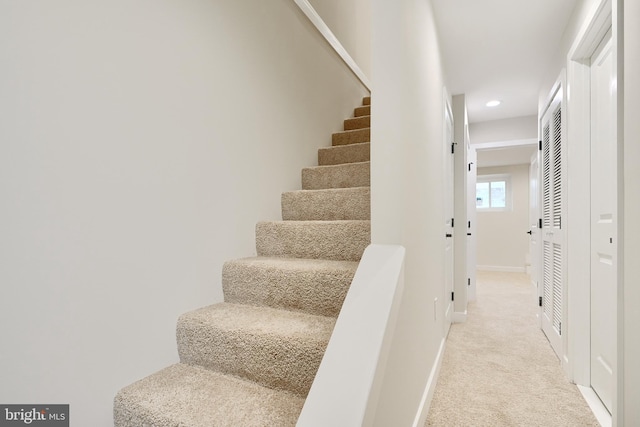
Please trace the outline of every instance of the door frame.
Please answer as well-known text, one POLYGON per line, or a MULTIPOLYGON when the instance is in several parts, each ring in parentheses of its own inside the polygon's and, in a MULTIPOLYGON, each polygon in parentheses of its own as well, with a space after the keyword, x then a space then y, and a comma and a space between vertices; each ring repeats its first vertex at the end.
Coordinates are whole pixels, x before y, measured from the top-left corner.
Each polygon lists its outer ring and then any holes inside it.
MULTIPOLYGON (((617 12, 618 2, 614 0, 600 0, 584 21, 567 56, 567 82, 571 95, 568 100, 569 121, 568 136, 568 192, 571 202, 567 208, 568 272, 568 315, 569 335, 567 351, 568 364, 564 367, 568 377, 578 385, 590 388, 591 383, 590 366, 591 345, 590 336, 590 326, 571 328, 571 325, 591 325, 590 270, 583 267, 591 263, 591 247, 583 242, 591 239, 590 224, 590 184, 591 173, 590 110, 591 97, 590 88, 590 59, 607 33, 611 28, 614 60, 617 67, 616 74, 620 75, 618 55, 619 50, 617 12)), ((612 422, 614 426, 623 425, 622 416, 622 350, 622 301, 621 294, 623 290, 621 274, 617 274, 618 280, 617 287, 618 296, 615 316, 617 361, 614 376, 612 422)), ((622 202, 621 189, 622 166, 620 160, 621 140, 618 136, 618 157, 617 173, 618 213, 622 202)), ((622 259, 623 234, 621 228, 623 222, 618 219, 618 238, 617 247, 618 259, 622 259)), ((619 99, 613 105, 619 105, 619 99)))
POLYGON ((450 152, 455 145, 454 135, 455 127, 455 121, 452 106, 452 100, 446 88, 443 91, 443 156, 444 167, 443 174, 445 190, 443 203, 445 208, 443 221, 445 225, 443 232, 445 257, 444 268, 444 298, 443 302, 444 314, 444 336, 447 336, 450 327, 454 316, 454 304, 453 295, 455 288, 455 231, 452 223, 455 213, 455 198, 454 194, 455 186, 455 163, 454 153, 450 152), (450 122, 450 134, 447 139, 447 132, 448 122, 450 122), (447 256, 447 248, 449 245, 451 254, 447 256), (446 235, 451 235, 451 237, 444 237, 446 235), (446 258, 450 256, 450 261, 446 258), (449 285, 449 279, 452 281, 449 285))
MULTIPOLYGON (((562 253, 561 257, 562 303, 561 331, 557 337, 546 335, 552 347, 560 360, 563 370, 568 373, 570 360, 568 356, 569 338, 571 331, 571 323, 568 316, 569 312, 568 261, 567 256, 569 249, 567 232, 569 225, 567 220, 562 221, 562 218, 567 218, 569 188, 568 187, 568 148, 569 142, 567 119, 568 115, 567 100, 567 79, 566 72, 563 68, 538 114, 538 121, 539 141, 543 141, 543 119, 557 101, 557 97, 561 97, 559 101, 561 112, 561 177, 562 181, 561 188, 561 226, 555 231, 551 225, 552 241, 560 243, 562 253)), ((540 229, 540 242, 537 255, 538 265, 535 267, 540 286, 538 286, 538 298, 544 297, 544 253, 545 226, 540 229)), ((539 200, 540 218, 543 217, 542 195, 543 189, 543 160, 539 151, 539 200)), ((544 307, 540 305, 539 312, 540 326, 543 330, 544 307)))

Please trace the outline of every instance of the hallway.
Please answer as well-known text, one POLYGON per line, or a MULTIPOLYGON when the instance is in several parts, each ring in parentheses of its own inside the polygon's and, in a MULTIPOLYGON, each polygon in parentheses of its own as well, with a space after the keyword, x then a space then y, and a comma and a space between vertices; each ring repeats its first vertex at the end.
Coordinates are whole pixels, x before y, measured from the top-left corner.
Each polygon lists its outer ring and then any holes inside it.
POLYGON ((479 271, 477 278, 477 301, 469 304, 467 323, 452 324, 447 341, 440 374, 426 425, 433 426, 599 426, 577 388, 566 380, 556 356, 538 325, 536 297, 528 276, 520 273, 502 273, 479 271))

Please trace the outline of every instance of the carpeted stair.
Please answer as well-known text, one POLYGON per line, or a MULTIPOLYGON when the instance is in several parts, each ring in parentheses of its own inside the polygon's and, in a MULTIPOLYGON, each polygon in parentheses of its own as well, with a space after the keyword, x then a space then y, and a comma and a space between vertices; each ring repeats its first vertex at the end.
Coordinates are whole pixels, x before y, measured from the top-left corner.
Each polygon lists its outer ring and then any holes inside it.
POLYGON ((177 321, 177 341, 180 363, 166 368, 119 391, 114 400, 114 427, 294 426, 297 420, 322 358, 339 312, 363 252, 370 242, 370 180, 369 176, 370 120, 370 97, 365 97, 362 106, 354 109, 354 117, 344 121, 344 131, 332 135, 332 147, 319 149, 318 166, 302 169, 302 190, 282 193, 282 221, 259 222, 256 226, 257 257, 229 261, 223 266, 222 281, 225 301, 184 314, 177 321))

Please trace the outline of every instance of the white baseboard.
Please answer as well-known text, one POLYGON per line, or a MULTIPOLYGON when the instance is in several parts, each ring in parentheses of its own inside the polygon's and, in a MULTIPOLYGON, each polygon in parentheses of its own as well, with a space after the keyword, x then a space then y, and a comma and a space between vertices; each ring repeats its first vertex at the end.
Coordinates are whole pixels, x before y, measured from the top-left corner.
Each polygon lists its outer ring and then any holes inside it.
POLYGON ((446 340, 446 337, 442 339, 437 356, 430 373, 416 416, 413 423, 412 427, 423 427, 425 424, 430 406, 435 390, 442 362, 446 340))
POLYGON ((483 271, 506 272, 522 273, 526 273, 526 268, 524 267, 501 266, 496 266, 478 265, 477 270, 483 271))
POLYGON ((612 427, 612 419, 611 415, 607 410, 602 402, 596 394, 592 388, 579 385, 577 386, 583 397, 588 404, 594 415, 602 427, 612 427))
POLYGON ((467 311, 461 312, 455 312, 454 310, 453 317, 453 323, 462 323, 466 322, 467 318, 467 311))

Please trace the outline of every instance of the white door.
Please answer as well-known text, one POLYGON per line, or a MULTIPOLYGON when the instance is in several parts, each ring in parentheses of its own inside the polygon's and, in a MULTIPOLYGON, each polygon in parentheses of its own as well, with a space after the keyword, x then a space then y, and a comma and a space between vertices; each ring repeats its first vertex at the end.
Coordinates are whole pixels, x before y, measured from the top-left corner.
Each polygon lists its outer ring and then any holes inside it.
POLYGON ((609 411, 612 411, 613 376, 616 360, 616 263, 616 217, 617 189, 616 180, 615 81, 615 67, 610 35, 601 44, 592 57, 591 66, 591 262, 591 385, 609 411))
POLYGON ((452 321, 453 312, 454 286, 454 249, 453 245, 454 207, 454 160, 453 119, 452 111, 450 105, 446 102, 445 107, 444 163, 445 167, 445 237, 445 327, 448 331, 448 329, 452 321))
POLYGON ((477 259, 476 228, 477 224, 476 205, 476 189, 477 167, 477 151, 469 145, 468 150, 467 193, 467 249, 468 287, 468 301, 476 301, 476 279, 477 259))
POLYGON ((529 273, 531 278, 532 283, 538 290, 537 295, 541 295, 539 290, 540 242, 540 236, 539 221, 540 217, 539 188, 539 164, 538 151, 532 157, 530 165, 529 178, 529 232, 530 236, 529 251, 530 269, 529 273))
POLYGON ((542 146, 541 182, 542 192, 542 236, 541 240, 542 248, 542 311, 541 320, 542 328, 558 357, 563 354, 562 339, 563 300, 564 252, 562 224, 562 216, 564 195, 563 168, 564 134, 563 130, 564 114, 562 107, 562 87, 558 87, 553 100, 543 117, 541 124, 542 146))

